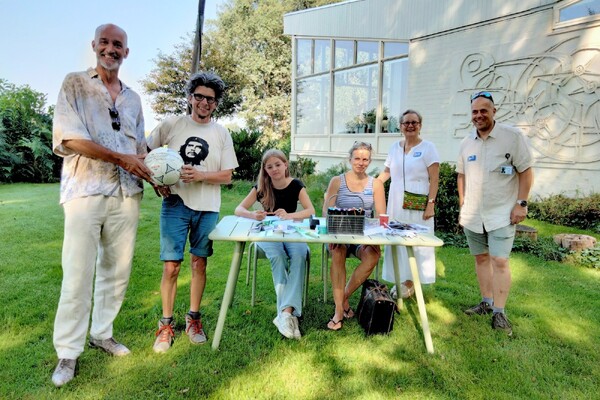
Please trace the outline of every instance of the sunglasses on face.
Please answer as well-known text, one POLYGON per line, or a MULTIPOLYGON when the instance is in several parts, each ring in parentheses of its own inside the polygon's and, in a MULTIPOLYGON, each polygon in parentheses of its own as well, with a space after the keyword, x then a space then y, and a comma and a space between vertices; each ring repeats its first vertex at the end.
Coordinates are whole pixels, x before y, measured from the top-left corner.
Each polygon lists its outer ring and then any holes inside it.
POLYGON ((481 92, 474 93, 471 97, 471 103, 476 99, 480 97, 483 97, 492 101, 492 102, 494 101, 491 93, 486 91, 479 91, 481 92))
POLYGON ((203 101, 201 100, 207 100, 205 101, 209 104, 212 104, 216 102, 216 98, 211 96, 205 96, 199 93, 193 93, 192 95, 195 100, 199 102, 203 101))
POLYGON ((121 125, 119 114, 118 110, 117 109, 113 107, 112 109, 110 108, 108 109, 110 117, 111 117, 112 121, 112 128, 116 131, 120 131, 121 125))
POLYGON ((406 121, 408 122, 403 122, 400 124, 406 127, 413 125, 411 126, 416 126, 420 125, 420 122, 416 121, 406 121))

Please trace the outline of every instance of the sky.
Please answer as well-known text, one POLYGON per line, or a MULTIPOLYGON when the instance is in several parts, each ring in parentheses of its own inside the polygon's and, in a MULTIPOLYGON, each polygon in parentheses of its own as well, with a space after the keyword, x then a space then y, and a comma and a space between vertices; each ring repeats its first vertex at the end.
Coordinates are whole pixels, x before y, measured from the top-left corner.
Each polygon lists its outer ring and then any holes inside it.
MULTIPOLYGON (((47 95, 47 105, 55 104, 64 77, 69 72, 85 70, 96 65, 95 55, 92 50, 91 45, 96 27, 105 23, 113 23, 123 28, 128 34, 129 55, 121 67, 119 75, 120 79, 135 90, 142 98, 146 128, 148 132, 158 123, 140 83, 154 67, 153 60, 160 51, 166 54, 172 53, 175 45, 187 40, 188 34, 195 30, 199 0, 106 0, 100 1, 76 0, 0 0, 0 78, 18 86, 27 84, 34 90, 47 95)), ((205 0, 205 21, 217 18, 217 10, 228 0, 205 0)))

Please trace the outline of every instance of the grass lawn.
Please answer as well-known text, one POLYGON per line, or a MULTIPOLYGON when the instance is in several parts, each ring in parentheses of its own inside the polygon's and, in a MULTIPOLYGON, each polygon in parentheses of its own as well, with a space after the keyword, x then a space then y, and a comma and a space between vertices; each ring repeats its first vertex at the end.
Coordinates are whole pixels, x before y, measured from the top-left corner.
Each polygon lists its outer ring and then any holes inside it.
MULTIPOLYGON (((160 356, 152 352, 154 334, 161 311, 159 284, 162 272, 158 244, 158 218, 161 201, 148 189, 143 203, 131 281, 121 313, 115 323, 115 337, 132 349, 132 356, 114 359, 99 351, 87 348, 79 360, 79 373, 72 382, 57 390, 49 380, 57 359, 52 343, 53 323, 60 290, 63 214, 58 202, 58 185, 0 184, 0 322, 0 399, 285 399, 371 399, 394 398, 441 399, 599 399, 600 373, 600 272, 542 260, 529 255, 516 253, 511 257, 513 284, 507 310, 515 331, 512 339, 490 328, 490 317, 466 317, 461 310, 480 301, 472 259, 467 250, 445 247, 437 250, 438 279, 435 285, 423 287, 436 354, 426 354, 415 300, 407 300, 390 336, 365 337, 356 321, 348 321, 339 333, 327 331, 323 326, 333 312, 332 298, 323 305, 319 247, 313 249, 308 303, 301 323, 302 341, 283 340, 271 322, 275 315, 275 297, 267 260, 260 261, 256 307, 250 307, 250 288, 245 285, 245 271, 241 271, 233 306, 230 310, 219 350, 214 352, 209 345, 192 346, 182 332, 189 299, 189 268, 181 270, 175 315, 178 325, 177 339, 172 350, 160 356)), ((215 255, 209 259, 208 282, 203 302, 204 326, 212 339, 231 260, 233 244, 215 243, 215 255)), ((222 215, 231 214, 248 187, 223 191, 222 215)), ((541 235, 575 230, 533 222, 541 235)), ((350 304, 358 303, 358 291, 350 304)))

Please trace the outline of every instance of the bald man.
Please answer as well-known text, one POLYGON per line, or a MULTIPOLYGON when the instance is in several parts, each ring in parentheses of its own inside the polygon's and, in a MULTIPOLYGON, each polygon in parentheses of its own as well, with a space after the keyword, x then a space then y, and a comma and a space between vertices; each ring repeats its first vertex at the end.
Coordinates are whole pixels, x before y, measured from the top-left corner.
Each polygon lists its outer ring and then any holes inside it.
POLYGON ((130 353, 129 349, 113 339, 113 322, 119 312, 129 280, 139 215, 139 206, 143 190, 142 180, 151 180, 151 171, 142 163, 147 151, 140 97, 118 78, 119 68, 129 53, 126 31, 115 25, 107 24, 98 27, 91 45, 97 60, 96 68, 68 74, 62 84, 55 110, 53 128, 53 152, 64 159, 61 178, 60 200, 65 216, 62 258, 63 278, 54 329, 54 344, 59 361, 51 379, 58 388, 74 378, 78 356, 83 352, 91 314, 90 347, 97 348, 115 356, 123 356, 130 353))

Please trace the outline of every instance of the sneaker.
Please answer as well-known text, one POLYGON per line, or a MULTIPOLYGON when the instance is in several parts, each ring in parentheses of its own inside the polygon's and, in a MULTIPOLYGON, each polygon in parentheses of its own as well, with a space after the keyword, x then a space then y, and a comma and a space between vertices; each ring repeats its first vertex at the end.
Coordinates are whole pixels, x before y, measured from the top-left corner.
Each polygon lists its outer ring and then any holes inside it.
POLYGON ((89 343, 90 347, 100 349, 114 356, 125 356, 130 354, 130 350, 122 344, 115 341, 112 337, 104 340, 96 339, 90 337, 89 343))
POLYGON ((477 314, 480 315, 484 315, 488 314, 492 312, 492 308, 491 307, 487 302, 483 301, 482 302, 475 306, 464 310, 465 315, 473 315, 477 314))
POLYGON ((201 319, 194 319, 188 314, 185 315, 186 327, 185 331, 189 339, 192 344, 203 344, 207 342, 207 337, 203 329, 203 325, 202 324, 201 319))
POLYGON ((52 382, 56 387, 60 387, 72 380, 74 377, 77 364, 77 359, 59 359, 57 366, 54 371, 52 375, 52 382))
MULTIPOLYGON (((407 286, 403 283, 401 283, 401 288, 400 292, 402 299, 407 299, 411 297, 415 292, 414 285, 410 287, 407 286)), ((397 288, 395 284, 390 291, 390 294, 394 300, 395 300, 399 299, 398 298, 397 288)))
POLYGON ((512 327, 505 314, 503 313, 494 313, 492 319, 492 328, 494 329, 501 330, 507 333, 508 337, 512 335, 512 327))
POLYGON ((401 289, 400 291, 402 299, 407 299, 409 298, 415 293, 414 284, 413 285, 409 287, 403 283, 401 285, 401 289))
POLYGON ((169 350, 172 345, 174 341, 174 329, 173 331, 174 324, 173 320, 170 324, 166 324, 159 320, 158 329, 155 334, 156 338, 153 347, 154 352, 159 353, 164 353, 169 350))
POLYGON ((292 317, 291 313, 287 312, 282 312, 272 321, 276 326, 279 332, 285 337, 289 339, 294 338, 294 323, 293 321, 294 317, 292 317))
POLYGON ((293 334, 294 339, 301 339, 301 333, 299 329, 299 322, 297 317, 296 316, 292 316, 291 318, 293 325, 294 336, 293 334))

